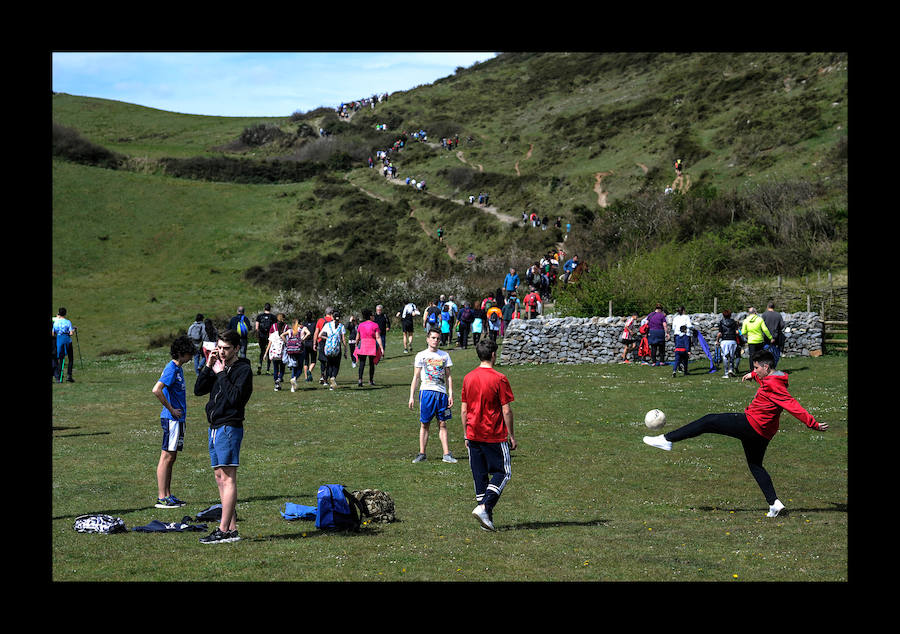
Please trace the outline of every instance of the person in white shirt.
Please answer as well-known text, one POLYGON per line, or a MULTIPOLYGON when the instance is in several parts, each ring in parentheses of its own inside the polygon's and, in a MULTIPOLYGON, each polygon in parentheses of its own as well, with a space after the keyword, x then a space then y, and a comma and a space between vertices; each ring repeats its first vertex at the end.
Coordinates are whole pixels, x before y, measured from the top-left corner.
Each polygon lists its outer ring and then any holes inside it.
POLYGON ((416 355, 414 363, 414 374, 411 382, 408 406, 410 410, 414 409, 416 384, 420 383, 419 395, 420 405, 420 417, 419 452, 412 462, 417 463, 426 460, 426 446, 428 441, 431 421, 436 417, 439 424, 439 436, 443 452, 443 461, 449 463, 457 462, 450 452, 447 425, 447 421, 451 419, 451 409, 453 404, 451 368, 453 364, 449 354, 445 351, 439 349, 441 338, 441 331, 432 327, 428 332, 426 339, 428 347, 416 355))

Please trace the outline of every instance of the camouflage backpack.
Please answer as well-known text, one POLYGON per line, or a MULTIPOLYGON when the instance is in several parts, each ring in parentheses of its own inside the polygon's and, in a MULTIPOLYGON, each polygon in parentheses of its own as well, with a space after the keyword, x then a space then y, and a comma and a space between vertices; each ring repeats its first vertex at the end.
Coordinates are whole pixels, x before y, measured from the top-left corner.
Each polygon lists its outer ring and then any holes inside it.
POLYGON ((366 519, 369 521, 387 523, 395 521, 395 507, 393 499, 386 492, 376 489, 363 489, 365 490, 353 491, 350 494, 357 499, 365 510, 366 519))

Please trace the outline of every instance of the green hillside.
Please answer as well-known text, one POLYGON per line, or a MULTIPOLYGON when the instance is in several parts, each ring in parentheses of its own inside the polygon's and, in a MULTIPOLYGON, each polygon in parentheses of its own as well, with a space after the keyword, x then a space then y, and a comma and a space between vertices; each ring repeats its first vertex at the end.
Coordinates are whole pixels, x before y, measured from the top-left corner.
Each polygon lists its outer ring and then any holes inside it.
POLYGON ((574 226, 565 248, 591 263, 591 273, 577 293, 560 293, 560 304, 574 313, 594 310, 612 298, 617 306, 648 301, 634 285, 622 284, 618 271, 660 272, 639 287, 665 289, 682 283, 665 277, 673 268, 701 270, 702 284, 675 289, 680 298, 739 297, 751 280, 782 275, 805 280, 823 270, 847 271, 847 54, 665 54, 506 53, 425 86, 392 94, 388 100, 343 122, 328 108, 276 118, 210 117, 170 113, 118 102, 55 93, 52 100, 54 130, 53 193, 52 311, 64 304, 79 329, 85 356, 137 350, 165 342, 201 312, 224 321, 240 303, 252 314, 277 296, 294 310, 319 309, 327 302, 355 309, 381 301, 391 310, 400 301, 424 302, 435 291, 474 295, 498 285, 507 266, 523 267, 563 240, 558 230, 536 231, 520 222, 522 211, 563 218, 574 226), (402 137, 407 143, 392 157, 401 177, 390 182, 365 161, 402 137), (489 192, 491 209, 462 204, 465 197, 489 192), (406 176, 428 182, 426 193, 403 185, 406 176), (677 157, 685 160, 684 178, 677 184, 672 164, 677 157), (461 139, 452 152, 440 147, 441 136, 461 139), (427 129, 428 144, 401 135, 427 129))

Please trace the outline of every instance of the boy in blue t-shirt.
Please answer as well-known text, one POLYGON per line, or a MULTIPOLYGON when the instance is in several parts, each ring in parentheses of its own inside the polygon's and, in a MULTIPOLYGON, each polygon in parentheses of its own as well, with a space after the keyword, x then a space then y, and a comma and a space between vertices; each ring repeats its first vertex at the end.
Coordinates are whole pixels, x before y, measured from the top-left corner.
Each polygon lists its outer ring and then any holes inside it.
POLYGON ((155 508, 177 508, 186 504, 171 494, 171 480, 174 463, 178 452, 183 449, 186 417, 186 394, 183 365, 190 362, 195 352, 195 347, 188 336, 180 336, 171 344, 170 351, 172 359, 166 366, 152 390, 163 406, 160 416, 162 431, 162 449, 157 468, 158 496, 155 508))
POLYGON ((62 378, 63 367, 66 367, 67 378, 68 382, 74 382, 72 374, 73 373, 74 357, 72 343, 72 336, 76 330, 71 321, 66 317, 67 313, 66 308, 60 306, 57 316, 53 319, 52 333, 56 341, 56 362, 54 374, 54 381, 61 382, 62 378), (65 365, 67 359, 68 365, 65 365))

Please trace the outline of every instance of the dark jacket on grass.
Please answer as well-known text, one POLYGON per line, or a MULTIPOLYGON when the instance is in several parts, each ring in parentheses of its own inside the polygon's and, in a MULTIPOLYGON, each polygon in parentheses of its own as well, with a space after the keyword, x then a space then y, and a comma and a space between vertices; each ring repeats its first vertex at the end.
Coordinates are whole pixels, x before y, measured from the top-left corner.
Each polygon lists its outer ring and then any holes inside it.
POLYGON ((252 366, 247 358, 238 358, 233 365, 216 374, 210 367, 204 365, 197 377, 194 388, 194 394, 198 397, 209 393, 210 397, 205 409, 210 428, 216 428, 224 426, 242 427, 245 416, 245 407, 252 393, 252 366))

